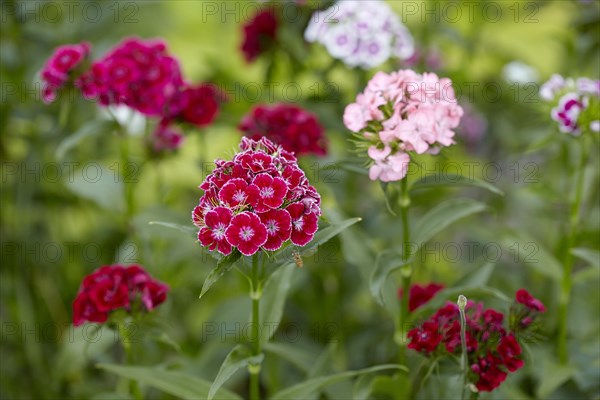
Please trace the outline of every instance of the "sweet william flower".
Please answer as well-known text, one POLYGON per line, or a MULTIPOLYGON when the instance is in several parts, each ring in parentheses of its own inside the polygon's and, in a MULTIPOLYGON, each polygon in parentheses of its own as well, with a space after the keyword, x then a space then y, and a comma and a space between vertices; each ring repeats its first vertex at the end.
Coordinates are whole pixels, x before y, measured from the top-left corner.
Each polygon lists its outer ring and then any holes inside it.
POLYGON ((288 206, 286 209, 289 213, 291 217, 292 228, 291 237, 291 242, 296 245, 303 246, 309 243, 312 239, 318 228, 318 215, 315 213, 305 213, 305 206, 301 203, 295 203, 288 206))
POLYGON ((278 27, 278 22, 273 8, 268 8, 258 12, 243 27, 243 42, 241 48, 243 54, 247 62, 252 62, 270 46, 275 40, 278 27))
POLYGON ((519 289, 516 293, 515 297, 517 302, 524 305, 528 308, 535 311, 540 312, 545 312, 546 309, 542 302, 534 297, 525 289, 519 289))
POLYGON ((126 267, 118 265, 103 266, 84 278, 80 287, 79 292, 73 303, 73 322, 76 327, 87 321, 102 323, 107 321, 111 312, 118 309, 124 309, 127 313, 132 311, 134 303, 141 302, 142 308, 147 311, 151 311, 166 300, 169 287, 165 284, 152 278, 141 266, 137 265, 126 267))
POLYGON ((283 203, 288 190, 285 182, 282 178, 276 177, 274 178, 266 173, 262 173, 254 177, 252 184, 256 189, 254 193, 257 199, 255 207, 254 207, 257 212, 265 212, 271 209, 275 209, 281 206, 283 203))
POLYGON ((226 230, 229 226, 232 218, 232 213, 230 209, 223 207, 217 207, 205 213, 203 218, 204 226, 198 233, 198 239, 203 246, 207 246, 211 250, 217 250, 224 255, 227 255, 231 253, 232 249, 230 242, 226 239, 226 230))
POLYGON ((523 367, 524 363, 519 357, 522 351, 520 346, 515 337, 511 334, 504 337, 498 346, 497 350, 502 360, 503 365, 511 372, 513 372, 523 367))
POLYGON ((87 42, 83 42, 79 44, 70 44, 57 47, 50 58, 46 62, 40 74, 43 83, 42 94, 42 98, 44 102, 49 103, 53 102, 56 98, 59 90, 69 82, 74 82, 79 76, 74 76, 89 56, 91 49, 91 45, 87 42))
POLYGON ((283 243, 290 239, 292 227, 291 217, 288 211, 279 209, 274 209, 258 215, 266 228, 268 237, 263 247, 266 250, 275 251, 282 247, 283 243))
MULTIPOLYGON (((409 290, 409 297, 408 308, 410 312, 412 312, 421 306, 425 304, 435 296, 435 294, 445 287, 441 284, 431 283, 426 285, 412 284, 409 290)), ((402 287, 398 291, 398 297, 402 298, 403 294, 402 287)))
POLYGON ((439 325, 435 322, 427 321, 421 327, 410 330, 406 336, 411 340, 407 347, 420 352, 429 353, 433 353, 443 338, 439 331, 439 325))
POLYGON ((248 212, 243 212, 233 217, 233 218, 225 233, 227 240, 232 246, 236 246, 241 253, 246 256, 250 256, 254 254, 266 243, 268 235, 266 227, 262 224, 260 220, 255 214, 248 212))

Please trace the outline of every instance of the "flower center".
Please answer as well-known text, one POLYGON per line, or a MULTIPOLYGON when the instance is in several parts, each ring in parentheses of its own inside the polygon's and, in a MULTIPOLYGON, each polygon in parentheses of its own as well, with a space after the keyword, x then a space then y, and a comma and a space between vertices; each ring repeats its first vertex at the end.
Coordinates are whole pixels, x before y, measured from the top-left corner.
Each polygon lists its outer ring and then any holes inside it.
POLYGON ((225 237, 225 233, 226 227, 224 223, 218 223, 212 231, 212 237, 219 241, 223 239, 225 237))
POLYGON ((276 221, 274 220, 269 220, 266 225, 268 233, 272 236, 279 231, 278 225, 276 221))
POLYGON ((234 200, 239 203, 243 202, 246 198, 246 197, 245 193, 241 190, 237 190, 239 191, 236 191, 233 197, 234 200))
POLYGON ((304 222, 303 221, 303 217, 301 217, 296 220, 293 221, 294 229, 301 231, 303 227, 304 222))
POLYGON ((273 197, 274 193, 274 189, 271 187, 265 187, 260 189, 260 196, 263 198, 269 198, 273 197))
POLYGON ((245 241, 249 241, 254 235, 254 230, 250 227, 243 227, 240 231, 240 238, 245 241))

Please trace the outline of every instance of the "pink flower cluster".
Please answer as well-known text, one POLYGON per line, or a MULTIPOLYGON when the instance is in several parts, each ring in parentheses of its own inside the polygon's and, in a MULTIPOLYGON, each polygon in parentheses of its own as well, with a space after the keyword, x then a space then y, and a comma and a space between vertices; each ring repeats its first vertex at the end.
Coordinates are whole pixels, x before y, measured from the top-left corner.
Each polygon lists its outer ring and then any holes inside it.
POLYGON ((310 242, 318 228, 318 219, 321 214, 320 205, 320 197, 315 188, 310 185, 304 173, 298 166, 295 156, 264 137, 257 141, 243 137, 240 146, 241 152, 237 153, 231 161, 215 160, 215 168, 199 187, 205 191, 192 213, 193 223, 199 228, 198 239, 202 245, 226 255, 230 254, 235 247, 245 256, 253 255, 261 249, 273 251, 279 249, 288 240, 298 246, 304 246, 310 242))
POLYGON ((182 144, 185 138, 180 131, 166 124, 159 123, 156 129, 152 134, 150 140, 153 151, 157 153, 160 153, 177 150, 182 144))
POLYGON ((42 91, 42 97, 45 103, 51 103, 56 99, 58 91, 68 83, 73 83, 77 69, 85 67, 84 63, 89 56, 91 48, 90 43, 83 42, 79 44, 65 45, 57 47, 51 57, 48 59, 41 72, 41 78, 44 84, 42 91))
POLYGON ((270 46, 275 41, 278 27, 278 22, 275 9, 268 8, 256 13, 253 18, 243 25, 243 31, 244 37, 241 49, 247 62, 252 62, 270 46))
POLYGON ((380 71, 370 80, 365 90, 357 96, 356 101, 346 107, 343 118, 345 126, 352 131, 361 133, 361 140, 366 143, 367 152, 372 161, 369 173, 370 179, 386 182, 401 180, 406 176, 410 159, 409 153, 421 154, 426 153, 436 154, 440 148, 453 144, 454 130, 459 124, 464 111, 457 103, 452 83, 448 78, 440 78, 434 73, 418 74, 411 70, 400 70, 389 74, 380 71))
POLYGON ((168 101, 184 83, 178 61, 168 54, 166 43, 160 40, 143 40, 136 38, 127 38, 102 58, 94 62, 90 70, 81 76, 78 83, 85 97, 99 100, 102 105, 113 105, 124 104, 148 116, 162 116, 168 101))
POLYGON ((165 301, 169 288, 166 284, 154 279, 140 265, 133 265, 126 267, 118 265, 103 266, 84 278, 79 290, 78 294, 73 303, 73 322, 76 327, 87 321, 101 323, 106 322, 110 312, 121 308, 129 312, 136 309, 136 302, 140 302, 143 309, 150 311, 165 301))
MULTIPOLYGON (((508 372, 513 372, 521 368, 524 364, 521 347, 518 341, 521 333, 534 328, 534 322, 545 309, 544 305, 525 290, 521 288, 516 294, 516 301, 510 309, 508 331, 504 326, 504 314, 493 309, 484 309, 482 303, 476 304, 470 300, 465 308, 466 320, 466 343, 471 374, 469 378, 475 385, 479 391, 491 391, 496 388, 506 379, 508 372)), ((407 347, 429 356, 456 355, 461 354, 461 328, 459 308, 455 303, 448 302, 420 326, 409 331, 407 335, 410 341, 407 347)))
POLYGON ((555 73, 540 89, 540 97, 549 102, 555 102, 558 97, 558 102, 551 112, 552 119, 558 123, 560 131, 577 136, 585 131, 600 132, 600 80, 594 80, 587 78, 579 78, 575 80, 570 78, 566 79, 555 73))
POLYGON ((244 116, 238 128, 243 131, 247 137, 257 140, 264 136, 283 147, 287 151, 293 152, 297 155, 311 153, 324 156, 327 152, 326 140, 323 133, 323 129, 315 115, 297 106, 288 104, 276 104, 271 106, 260 105, 255 107, 251 112, 244 116))

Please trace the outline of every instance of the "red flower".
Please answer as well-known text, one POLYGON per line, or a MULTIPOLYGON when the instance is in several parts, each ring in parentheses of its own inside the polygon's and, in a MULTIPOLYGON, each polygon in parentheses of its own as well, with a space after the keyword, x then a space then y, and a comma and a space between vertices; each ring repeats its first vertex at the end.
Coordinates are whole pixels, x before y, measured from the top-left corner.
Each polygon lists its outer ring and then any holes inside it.
POLYGON ((258 189, 255 185, 250 185, 244 180, 239 178, 235 178, 230 180, 223 186, 219 192, 219 200, 229 207, 234 208, 240 205, 247 205, 245 204, 255 205, 258 201, 258 189))
POLYGON ((171 128, 167 125, 160 122, 153 133, 151 139, 151 145, 154 152, 159 153, 165 151, 174 151, 178 149, 184 141, 184 137, 182 133, 178 130, 171 128))
POLYGON ((478 358, 477 363, 471 366, 471 370, 479 376, 478 380, 475 385, 479 391, 491 391, 498 387, 506 378, 507 374, 497 367, 502 364, 501 360, 488 353, 487 356, 478 358))
POLYGON ((290 239, 291 231, 291 215, 285 210, 276 210, 274 209, 258 215, 266 228, 268 236, 267 242, 262 246, 266 250, 275 251, 281 247, 283 243, 290 239))
POLYGON ((244 255, 249 256, 255 254, 261 246, 265 244, 268 236, 266 227, 262 224, 260 220, 255 214, 248 212, 242 212, 232 218, 231 222, 225 233, 227 240, 232 246, 237 246, 238 250, 244 255))
POLYGON ((256 212, 264 212, 270 209, 275 209, 281 206, 287 193, 287 186, 285 182, 282 178, 276 177, 274 178, 268 174, 262 173, 255 176, 252 183, 257 189, 257 199, 256 204, 254 207, 256 212))
POLYGON ((84 278, 78 294, 73 303, 73 322, 76 327, 87 321, 103 323, 107 320, 110 312, 122 308, 131 313, 131 303, 140 298, 145 309, 150 311, 166 300, 166 296, 169 289, 167 285, 155 280, 139 265, 133 265, 126 268, 120 265, 103 266, 84 278))
POLYGON ((232 220, 232 212, 228 208, 222 207, 217 207, 207 212, 204 216, 204 221, 205 227, 200 230, 198 235, 198 239, 203 246, 208 246, 211 251, 216 249, 225 256, 231 253, 232 249, 230 242, 226 238, 226 232, 232 220))
POLYGON ((275 171, 275 166, 273 163, 273 157, 263 152, 246 152, 240 154, 236 157, 240 164, 242 168, 246 169, 253 173, 270 172, 275 171))
MULTIPOLYGON (((409 292, 409 300, 408 304, 409 312, 412 312, 419 307, 425 304, 434 297, 436 293, 443 289, 444 287, 442 284, 431 283, 425 286, 417 284, 411 285, 409 292)), ((402 287, 398 291, 398 296, 401 298, 403 295, 402 287)))
POLYGON ((426 321, 421 327, 410 330, 407 334, 407 337, 411 340, 407 347, 420 352, 429 353, 434 351, 442 340, 442 336, 439 331, 439 325, 434 322, 426 321))
POLYGON ((511 334, 504 337, 498 346, 497 351, 501 358, 503 363, 511 373, 523 367, 524 363, 519 357, 522 351, 520 346, 515 337, 511 334))
POLYGON ((85 60, 89 56, 91 48, 90 44, 86 42, 78 44, 65 45, 57 47, 51 57, 48 59, 41 72, 41 77, 44 84, 42 91, 43 100, 47 103, 54 101, 56 98, 58 90, 64 86, 68 82, 74 80, 70 76, 85 60))
POLYGON ((298 155, 310 153, 321 155, 325 155, 327 151, 323 129, 315 116, 311 113, 294 105, 279 104, 272 106, 258 106, 242 119, 238 129, 243 131, 247 137, 257 140, 264 136, 279 144, 285 149, 298 155))
POLYGON ((247 62, 253 62, 270 44, 275 38, 278 25, 274 10, 270 8, 259 12, 247 23, 243 26, 244 40, 241 48, 247 62))
POLYGON ((185 86, 171 98, 166 113, 168 120, 175 119, 195 125, 199 127, 204 127, 211 124, 219 113, 219 103, 223 100, 224 96, 217 88, 210 84, 201 84, 196 86, 185 86))
POLYGON ((527 290, 523 289, 519 289, 516 293, 515 297, 517 302, 524 305, 528 308, 534 311, 543 312, 547 311, 545 307, 541 301, 533 297, 527 290))
POLYGON ((303 246, 310 242, 318 228, 318 216, 313 213, 305 214, 305 206, 300 202, 289 205, 286 209, 290 214, 292 221, 292 226, 291 239, 292 243, 298 246, 303 246))

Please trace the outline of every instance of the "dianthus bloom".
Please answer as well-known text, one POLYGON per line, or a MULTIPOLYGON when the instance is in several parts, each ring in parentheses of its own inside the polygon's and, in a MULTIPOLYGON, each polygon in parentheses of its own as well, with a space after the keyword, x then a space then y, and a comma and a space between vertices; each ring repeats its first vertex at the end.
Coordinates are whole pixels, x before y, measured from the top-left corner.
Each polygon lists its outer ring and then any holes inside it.
POLYGON ((150 139, 150 143, 153 151, 157 153, 168 151, 174 151, 178 149, 182 144, 185 138, 180 131, 160 122, 157 126, 150 139))
POLYGON ((93 63, 91 69, 79 79, 77 83, 85 97, 99 100, 102 105, 111 105, 124 104, 148 116, 162 116, 168 101, 184 83, 182 77, 178 61, 168 54, 166 43, 159 40, 144 40, 137 38, 127 38, 101 59, 93 63))
POLYGON ((356 66, 367 69, 381 65, 391 57, 396 57, 402 59, 408 59, 414 53, 414 41, 408 30, 401 22, 399 18, 385 2, 377 0, 363 1, 338 1, 328 9, 316 12, 311 18, 305 33, 305 39, 309 42, 319 42, 324 45, 331 56, 342 61, 347 65, 352 67, 356 66))
MULTIPOLYGON (((524 317, 531 321, 546 309, 542 303, 523 290, 519 290, 516 295, 516 300, 510 311, 508 329, 504 327, 505 315, 493 309, 484 309, 481 303, 468 302, 465 309, 466 325, 466 342, 470 373, 468 378, 479 391, 491 391, 498 387, 506 378, 508 373, 518 371, 524 364, 521 345, 518 340, 520 333, 527 330, 532 332, 534 327, 530 323, 526 325, 522 324, 524 317)), ((410 341, 407 347, 425 355, 435 357, 461 354, 461 329, 459 308, 456 304, 448 302, 420 326, 409 331, 407 336, 410 341)))
POLYGON ((318 228, 318 219, 321 214, 320 205, 320 197, 315 188, 310 185, 303 171, 298 167, 297 160, 294 155, 264 137, 257 141, 243 137, 240 146, 241 152, 237 153, 231 161, 216 160, 214 169, 199 187, 205 191, 192 215, 193 223, 199 228, 198 239, 202 245, 225 255, 230 254, 235 248, 245 256, 250 256, 261 250, 276 250, 289 240, 295 245, 304 246, 311 241, 318 228))
POLYGON ((241 48, 247 62, 252 62, 272 44, 275 40, 278 26, 278 22, 273 8, 269 8, 260 11, 249 21, 243 27, 244 39, 241 48))
POLYGON ((90 44, 86 42, 78 44, 65 45, 57 47, 51 57, 48 59, 41 72, 41 78, 44 84, 42 91, 42 97, 45 103, 49 103, 55 100, 59 90, 69 82, 73 82, 78 76, 77 72, 81 73, 84 71, 79 71, 90 54, 91 48, 90 44))
MULTIPOLYGON (((425 304, 434 297, 436 293, 443 289, 444 287, 442 284, 431 283, 427 285, 423 285, 415 284, 410 286, 409 293, 409 299, 408 306, 409 312, 413 312, 415 310, 419 307, 425 304)), ((400 299, 403 295, 403 291, 401 287, 398 291, 398 296, 400 299)))
POLYGON ((453 144, 454 130, 459 124, 464 111, 457 103, 451 81, 447 78, 440 78, 434 73, 418 74, 411 70, 401 70, 388 74, 380 71, 370 80, 364 92, 358 95, 355 102, 346 107, 343 118, 345 126, 350 130, 359 133, 360 145, 365 148, 372 162, 369 172, 370 179, 386 182, 401 180, 406 176, 410 159, 410 153, 422 154, 427 153, 436 154, 443 147, 453 144))
POLYGON ((310 153, 324 156, 327 152, 326 141, 323 133, 323 129, 316 117, 311 113, 295 105, 283 104, 272 105, 274 106, 259 105, 244 117, 239 125, 239 129, 243 131, 247 137, 258 141, 263 136, 280 145, 286 150, 299 155, 310 153))
POLYGON ((212 123, 218 114, 220 104, 225 98, 224 94, 214 85, 203 83, 204 84, 194 85, 186 84, 177 91, 170 100, 167 109, 163 118, 163 124, 168 122, 175 121, 183 122, 191 124, 201 128, 206 126, 212 123))
POLYGON ((600 80, 594 80, 587 78, 579 78, 575 80, 571 78, 564 79, 561 75, 555 74, 540 88, 540 97, 544 100, 556 105, 551 111, 551 118, 558 123, 560 131, 566 133, 577 136, 586 131, 595 132, 600 132, 600 80))
POLYGON ((139 265, 133 265, 126 267, 120 265, 102 266, 91 274, 85 277, 80 287, 78 294, 73 303, 73 322, 76 327, 87 321, 101 323, 106 322, 110 312, 122 308, 128 312, 138 309, 135 304, 140 304, 143 310, 151 311, 165 301, 169 288, 166 284, 154 279, 139 265))

